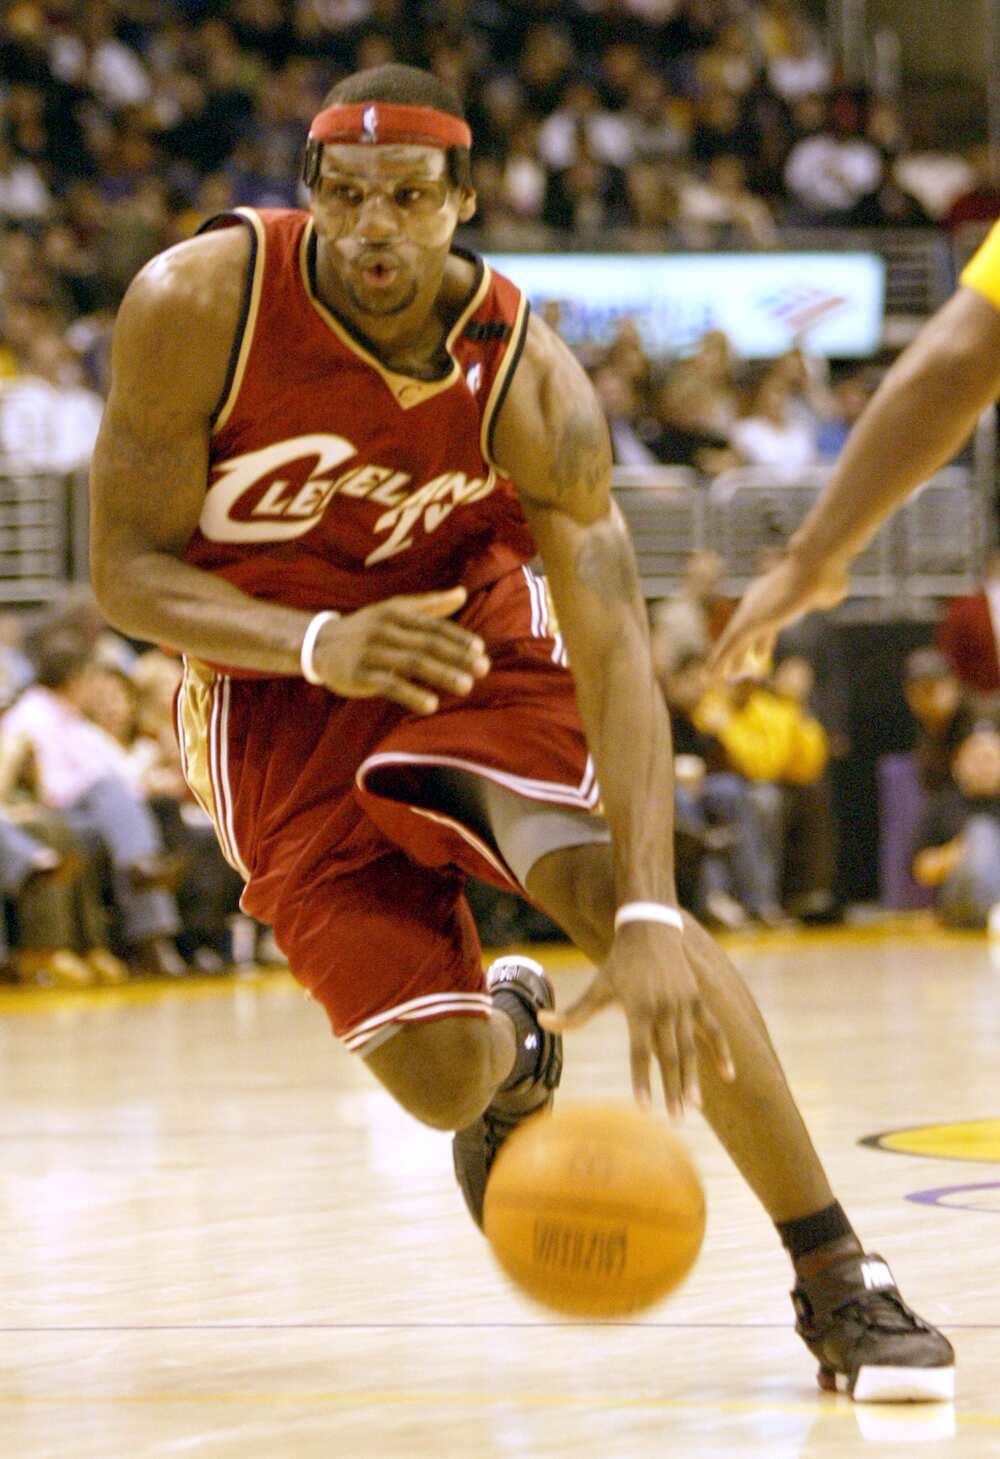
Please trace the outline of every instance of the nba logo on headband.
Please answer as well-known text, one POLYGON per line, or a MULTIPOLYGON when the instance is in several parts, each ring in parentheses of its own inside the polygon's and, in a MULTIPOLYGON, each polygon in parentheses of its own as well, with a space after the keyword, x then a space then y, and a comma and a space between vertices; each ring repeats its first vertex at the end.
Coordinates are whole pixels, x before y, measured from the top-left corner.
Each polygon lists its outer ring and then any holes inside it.
POLYGON ((378 139, 377 131, 378 117, 377 109, 374 105, 370 105, 363 111, 362 122, 362 136, 364 141, 372 144, 377 143, 378 139))

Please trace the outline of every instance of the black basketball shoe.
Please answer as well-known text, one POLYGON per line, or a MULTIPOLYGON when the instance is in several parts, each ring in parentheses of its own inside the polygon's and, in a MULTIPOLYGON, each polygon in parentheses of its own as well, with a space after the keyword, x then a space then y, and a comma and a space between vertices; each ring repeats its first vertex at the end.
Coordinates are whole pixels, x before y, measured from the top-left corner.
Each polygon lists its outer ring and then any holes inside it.
POLYGON ((951 1400, 954 1396, 954 1352, 946 1337, 919 1317, 903 1301, 887 1264, 880 1256, 868 1253, 849 1257, 807 1279, 800 1279, 791 1295, 797 1318, 796 1330, 819 1362, 818 1385, 826 1391, 845 1391, 858 1403, 951 1400))
POLYGON ((554 994, 540 964, 528 957, 513 955, 495 960, 486 973, 487 986, 495 1002, 513 1017, 519 1045, 515 1069, 520 1065, 528 1070, 511 1088, 501 1088, 478 1120, 453 1136, 453 1158, 456 1177, 473 1220, 482 1228, 484 1199, 488 1174, 502 1144, 521 1122, 550 1106, 562 1073, 562 1038, 541 1028, 537 1021, 538 1010, 554 1008, 554 994))

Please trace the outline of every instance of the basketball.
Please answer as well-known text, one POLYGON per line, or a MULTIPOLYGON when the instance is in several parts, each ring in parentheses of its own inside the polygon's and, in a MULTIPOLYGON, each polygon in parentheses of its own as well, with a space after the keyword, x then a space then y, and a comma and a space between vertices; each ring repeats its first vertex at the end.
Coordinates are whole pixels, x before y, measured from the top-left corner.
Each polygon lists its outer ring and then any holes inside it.
POLYGON ((560 1313, 595 1318, 622 1316, 650 1306, 679 1285, 691 1269, 701 1247, 705 1226, 704 1192, 697 1172, 683 1143, 666 1124, 628 1105, 576 1104, 527 1121, 502 1147, 491 1173, 485 1197, 484 1228, 500 1267, 528 1296, 560 1313))

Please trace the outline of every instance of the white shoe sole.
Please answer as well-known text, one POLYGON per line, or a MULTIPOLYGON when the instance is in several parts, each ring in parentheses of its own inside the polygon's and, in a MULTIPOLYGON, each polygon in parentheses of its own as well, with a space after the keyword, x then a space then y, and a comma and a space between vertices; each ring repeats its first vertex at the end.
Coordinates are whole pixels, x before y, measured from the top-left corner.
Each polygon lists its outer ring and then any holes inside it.
MULTIPOLYGON (((859 1370, 852 1397, 855 1403, 945 1402, 955 1399, 955 1367, 928 1368, 924 1369, 884 1366, 864 1366, 859 1370)), ((837 1390, 847 1392, 848 1382, 846 1376, 837 1374, 837 1390)))

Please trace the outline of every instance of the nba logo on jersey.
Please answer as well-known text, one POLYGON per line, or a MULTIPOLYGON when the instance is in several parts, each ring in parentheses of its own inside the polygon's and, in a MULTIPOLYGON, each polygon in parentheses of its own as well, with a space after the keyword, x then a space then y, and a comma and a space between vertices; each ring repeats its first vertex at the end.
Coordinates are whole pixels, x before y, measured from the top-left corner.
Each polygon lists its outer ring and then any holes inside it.
POLYGON ((362 134, 365 141, 371 143, 377 143, 377 128, 378 118, 377 109, 373 104, 364 109, 362 116, 362 134))
POLYGON ((472 394, 476 394, 480 387, 482 380, 482 365, 477 362, 468 369, 466 376, 466 380, 468 388, 472 394))

